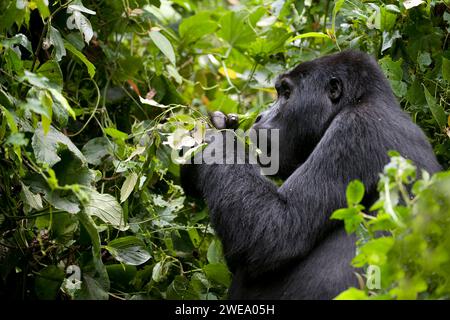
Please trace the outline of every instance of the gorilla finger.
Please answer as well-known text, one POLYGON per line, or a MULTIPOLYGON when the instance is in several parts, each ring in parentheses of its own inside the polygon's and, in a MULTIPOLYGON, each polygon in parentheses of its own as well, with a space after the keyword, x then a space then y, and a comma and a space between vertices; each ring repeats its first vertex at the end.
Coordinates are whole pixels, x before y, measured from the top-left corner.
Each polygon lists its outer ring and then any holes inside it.
POLYGON ((215 112, 211 113, 210 118, 212 123, 216 129, 225 129, 227 128, 227 124, 226 123, 227 117, 222 112, 218 111, 213 111, 215 112))
POLYGON ((237 129, 239 125, 239 118, 237 114, 236 114, 231 113, 227 115, 226 123, 226 127, 229 129, 237 129))

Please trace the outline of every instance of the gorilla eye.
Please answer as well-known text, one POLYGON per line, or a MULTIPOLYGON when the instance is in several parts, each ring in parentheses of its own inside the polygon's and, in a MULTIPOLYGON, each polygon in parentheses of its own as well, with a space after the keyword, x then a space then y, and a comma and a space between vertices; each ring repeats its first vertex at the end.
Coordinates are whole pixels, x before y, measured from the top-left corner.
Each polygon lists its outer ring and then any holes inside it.
POLYGON ((286 100, 289 99, 291 92, 291 87, 287 80, 285 79, 283 79, 277 86, 276 84, 276 89, 279 97, 282 97, 286 99, 286 100))

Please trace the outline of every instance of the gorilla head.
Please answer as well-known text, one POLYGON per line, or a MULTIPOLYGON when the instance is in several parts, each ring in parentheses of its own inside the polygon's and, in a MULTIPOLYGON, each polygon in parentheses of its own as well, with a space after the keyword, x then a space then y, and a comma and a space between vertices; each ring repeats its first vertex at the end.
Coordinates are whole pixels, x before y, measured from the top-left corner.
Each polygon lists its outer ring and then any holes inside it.
POLYGON ((287 177, 300 165, 305 161, 323 136, 333 119, 345 108, 356 108, 373 96, 378 100, 384 96, 389 103, 393 98, 389 85, 374 59, 366 54, 355 51, 346 51, 303 63, 291 70, 279 76, 275 83, 275 87, 278 95, 277 99, 269 109, 261 113, 256 119, 253 129, 280 129, 280 143, 279 147, 280 157, 280 176, 287 177))

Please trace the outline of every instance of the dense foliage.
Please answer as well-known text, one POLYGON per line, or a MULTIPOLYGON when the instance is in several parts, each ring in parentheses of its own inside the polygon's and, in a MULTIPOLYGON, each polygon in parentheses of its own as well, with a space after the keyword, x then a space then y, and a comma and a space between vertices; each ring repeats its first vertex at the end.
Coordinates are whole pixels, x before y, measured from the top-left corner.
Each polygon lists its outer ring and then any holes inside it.
MULTIPOLYGON (((173 133, 176 128, 191 129, 212 110, 240 113, 241 127, 248 128, 256 114, 274 99, 273 77, 300 62, 328 53, 349 48, 358 48, 377 57, 403 107, 427 133, 444 168, 450 165, 449 112, 450 53, 448 41, 450 26, 450 2, 429 0, 379 1, 340 0, 292 1, 235 0, 175 1, 143 0, 102 1, 80 0, 13 0, 0 2, 0 277, 0 289, 12 298, 66 299, 70 298, 117 299, 165 298, 170 299, 219 299, 225 297, 231 277, 223 258, 220 244, 208 222, 208 211, 199 199, 186 199, 179 185, 179 165, 171 159, 171 150, 191 144, 173 133)), ((383 207, 376 219, 381 220, 393 210, 404 214, 408 227, 384 225, 378 230, 396 230, 380 248, 385 254, 378 263, 390 276, 382 280, 391 290, 379 294, 410 298, 428 291, 431 298, 448 295, 449 289, 439 280, 449 278, 448 272, 438 272, 449 260, 443 252, 449 244, 436 245, 448 229, 448 202, 441 202, 439 197, 448 193, 448 179, 444 173, 413 188, 417 200, 383 207), (423 219, 431 205, 442 229, 422 229, 419 219, 423 219), (403 257, 386 262, 388 248, 413 255, 406 265, 412 272, 403 274, 403 257), (425 266, 421 261, 426 254, 435 254, 437 260, 425 266), (410 235, 414 243, 396 242, 397 237, 410 235), (429 234, 432 239, 424 245, 419 241, 429 234), (418 276, 420 268, 428 268, 429 273, 418 276), (428 253, 429 242, 434 250, 428 253)), ((396 177, 409 178, 412 172, 389 171, 382 178, 402 188, 396 177)), ((356 201, 351 201, 357 221, 373 232, 356 201)), ((375 263, 371 257, 358 255, 357 266, 375 263)), ((365 297, 366 293, 358 291, 353 297, 365 297)), ((385 221, 392 224, 393 215, 385 221)), ((366 240, 374 235, 362 235, 366 240)))
POLYGON ((441 172, 431 176, 426 172, 421 172, 421 179, 416 180, 418 172, 411 162, 394 153, 389 164, 385 168, 378 185, 380 195, 379 199, 370 209, 376 215, 369 215, 367 210, 360 203, 364 195, 364 185, 358 181, 351 182, 347 189, 347 199, 349 207, 335 211, 332 218, 344 220, 346 232, 356 232, 359 237, 357 253, 351 264, 357 268, 363 268, 361 289, 351 288, 339 295, 337 299, 450 299, 450 243, 448 235, 450 231, 450 172, 441 172), (409 191, 412 191, 412 198, 409 191))

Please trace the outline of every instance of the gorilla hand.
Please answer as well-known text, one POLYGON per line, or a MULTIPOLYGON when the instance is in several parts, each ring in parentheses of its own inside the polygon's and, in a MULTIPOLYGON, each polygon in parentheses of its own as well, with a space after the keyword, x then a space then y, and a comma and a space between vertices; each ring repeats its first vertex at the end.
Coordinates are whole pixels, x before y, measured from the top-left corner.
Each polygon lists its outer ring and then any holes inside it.
POLYGON ((210 114, 210 118, 211 122, 215 128, 220 130, 223 129, 237 129, 239 125, 239 119, 237 114, 229 113, 231 114, 226 115, 223 113, 219 111, 215 111, 210 114))

